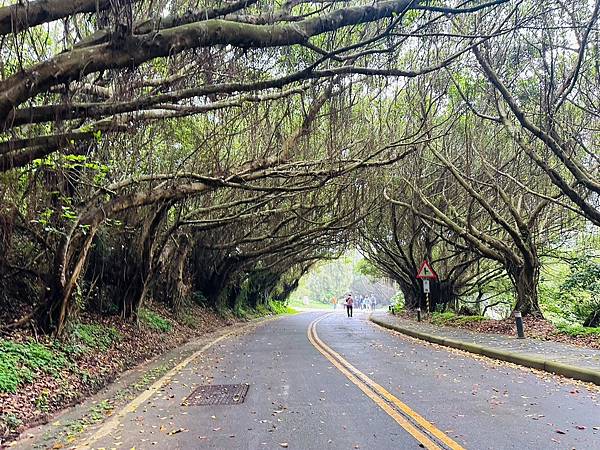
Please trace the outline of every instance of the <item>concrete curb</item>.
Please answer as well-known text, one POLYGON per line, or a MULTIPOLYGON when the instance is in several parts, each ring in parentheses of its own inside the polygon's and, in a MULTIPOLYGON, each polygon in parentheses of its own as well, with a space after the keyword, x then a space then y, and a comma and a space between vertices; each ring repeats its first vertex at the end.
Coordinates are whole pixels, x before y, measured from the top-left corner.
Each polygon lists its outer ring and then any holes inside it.
POLYGON ((501 350, 494 348, 447 338, 414 330, 385 322, 376 318, 369 317, 369 320, 380 326, 409 336, 418 339, 423 340, 440 345, 457 349, 524 366, 582 381, 590 382, 600 386, 600 371, 596 371, 559 362, 535 357, 530 355, 501 350))

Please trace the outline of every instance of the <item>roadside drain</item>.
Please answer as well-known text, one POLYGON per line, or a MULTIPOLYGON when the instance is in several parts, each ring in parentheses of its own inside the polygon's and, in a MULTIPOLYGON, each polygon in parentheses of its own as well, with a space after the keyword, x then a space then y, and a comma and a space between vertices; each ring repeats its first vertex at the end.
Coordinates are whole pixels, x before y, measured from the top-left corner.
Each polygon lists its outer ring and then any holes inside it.
POLYGON ((249 384, 232 384, 228 385, 207 385, 201 386, 194 390, 190 396, 189 395, 182 405, 189 406, 220 405, 231 405, 243 403, 247 394, 249 388, 249 384))

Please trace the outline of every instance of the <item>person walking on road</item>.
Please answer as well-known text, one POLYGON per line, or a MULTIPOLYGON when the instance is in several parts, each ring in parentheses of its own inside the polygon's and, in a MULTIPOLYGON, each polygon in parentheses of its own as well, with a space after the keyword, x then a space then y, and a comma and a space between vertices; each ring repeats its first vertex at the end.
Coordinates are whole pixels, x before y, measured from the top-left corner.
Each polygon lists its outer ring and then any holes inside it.
POLYGON ((338 301, 337 302, 337 298, 334 296, 332 299, 333 309, 336 310, 338 301))
POLYGON ((353 309, 353 299, 351 294, 348 294, 345 303, 347 310, 347 315, 348 317, 352 317, 353 309))

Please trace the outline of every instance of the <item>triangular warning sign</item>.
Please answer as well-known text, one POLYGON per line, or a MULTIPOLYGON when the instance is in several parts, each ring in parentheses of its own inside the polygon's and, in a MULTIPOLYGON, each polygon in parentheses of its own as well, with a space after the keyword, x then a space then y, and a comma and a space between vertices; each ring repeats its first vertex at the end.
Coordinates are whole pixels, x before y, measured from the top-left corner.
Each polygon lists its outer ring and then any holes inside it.
POLYGON ((416 278, 421 279, 436 279, 437 277, 436 273, 433 270, 427 260, 424 260, 420 267, 420 268, 416 276, 416 278))

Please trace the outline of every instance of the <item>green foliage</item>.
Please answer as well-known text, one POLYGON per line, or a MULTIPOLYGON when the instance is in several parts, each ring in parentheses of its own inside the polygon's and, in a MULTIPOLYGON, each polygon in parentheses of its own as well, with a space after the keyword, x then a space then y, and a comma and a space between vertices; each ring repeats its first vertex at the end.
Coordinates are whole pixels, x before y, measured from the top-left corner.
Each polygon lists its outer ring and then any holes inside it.
POLYGON ((269 315, 273 312, 272 311, 269 307, 269 306, 262 304, 258 304, 256 308, 256 313, 260 316, 264 316, 269 315))
POLYGON ((337 260, 329 261, 315 265, 300 281, 298 289, 291 296, 291 300, 295 303, 301 303, 304 297, 308 297, 312 301, 319 302, 330 306, 333 296, 339 299, 346 293, 351 290, 351 286, 354 276, 354 268, 352 262, 349 258, 341 258, 337 260))
POLYGON ((43 345, 32 340, 22 343, 2 339, 0 342, 0 392, 16 392, 18 387, 24 383, 33 381, 40 373, 46 373, 58 375, 59 370, 67 365, 67 359, 63 353, 54 348, 43 345))
POLYGON ((22 425, 23 421, 17 417, 14 413, 6 413, 1 415, 0 416, 0 423, 5 423, 8 427, 10 429, 15 429, 22 425))
POLYGON ((467 323, 476 322, 480 322, 486 319, 485 317, 478 315, 462 316, 450 311, 445 312, 434 312, 432 315, 431 322, 436 325, 463 325, 467 323))
POLYGON ((90 410, 90 418, 92 423, 96 423, 102 421, 106 416, 108 414, 114 409, 114 407, 109 400, 102 400, 97 404, 93 406, 90 410))
POLYGON ((372 279, 382 278, 383 274, 379 268, 378 268, 366 259, 361 259, 356 263, 355 270, 357 274, 363 275, 372 279))
POLYGON ((579 325, 560 324, 556 326, 558 330, 563 333, 574 337, 587 336, 600 336, 600 327, 586 327, 579 325))
POLYGON ((598 297, 600 296, 600 263, 590 258, 585 256, 578 258, 571 263, 571 273, 560 288, 564 290, 579 289, 588 292, 591 296, 598 297))
POLYGON ((403 312, 405 308, 404 309, 404 305, 394 304, 395 305, 391 305, 391 310, 392 314, 398 314, 403 312))
POLYGON ((569 274, 565 277, 560 285, 556 288, 554 305, 549 305, 552 312, 569 322, 578 322, 588 326, 597 326, 600 322, 600 262, 596 259, 587 255, 583 255, 569 263, 569 274))
POLYGON ((207 299, 203 292, 199 291, 194 291, 192 294, 192 301, 197 304, 201 306, 206 306, 207 302, 207 299))
POLYGON ((122 336, 120 332, 113 327, 99 324, 85 324, 79 323, 74 325, 70 336, 75 340, 76 344, 85 347, 82 349, 85 353, 90 350, 97 350, 104 351, 110 348, 115 343, 121 340, 122 336))
POLYGON ((391 299, 391 304, 395 307, 399 307, 399 309, 403 309, 405 305, 405 301, 403 293, 401 291, 397 291, 391 299))
POLYGON ((192 329, 197 329, 198 327, 198 323, 194 315, 190 313, 184 312, 178 316, 179 320, 183 325, 184 325, 192 329))
POLYGON ((281 302, 273 301, 271 302, 270 303, 270 308, 274 314, 295 314, 298 312, 293 308, 292 308, 281 302))
POLYGON ((473 315, 469 316, 457 316, 454 320, 453 322, 457 324, 464 324, 472 322, 480 322, 484 320, 486 320, 484 316, 478 315, 473 315))
POLYGON ((454 312, 448 311, 446 312, 436 312, 432 313, 432 315, 431 322, 437 325, 443 325, 451 321, 457 317, 457 316, 454 312))
POLYGON ((139 319, 145 324, 152 329, 156 331, 163 332, 168 332, 172 329, 172 325, 169 321, 158 314, 152 311, 145 308, 141 308, 138 314, 139 319))

